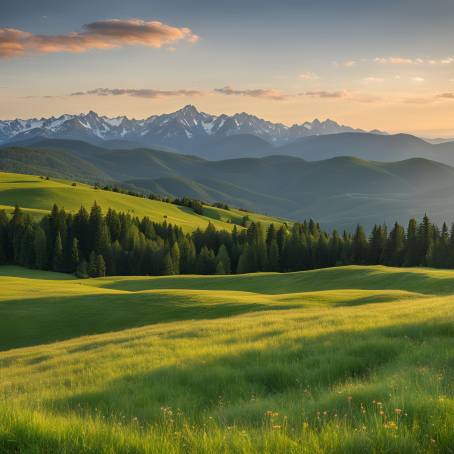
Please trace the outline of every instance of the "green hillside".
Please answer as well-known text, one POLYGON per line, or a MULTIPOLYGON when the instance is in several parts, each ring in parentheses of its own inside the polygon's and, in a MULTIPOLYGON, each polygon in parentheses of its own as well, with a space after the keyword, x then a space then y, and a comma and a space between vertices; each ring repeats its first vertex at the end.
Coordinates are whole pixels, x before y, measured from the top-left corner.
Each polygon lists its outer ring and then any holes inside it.
POLYGON ((298 273, 200 277, 112 278, 81 280, 60 274, 2 266, 0 278, 0 452, 124 452, 208 453, 229 452, 283 452, 296 453, 349 452, 449 453, 453 445, 454 399, 453 338, 454 271, 375 267, 347 267, 298 273))
MULTIPOLYGON (((0 148, 0 169, 35 174, 46 174, 88 181, 111 179, 122 185, 173 197, 191 196, 209 202, 221 202, 258 212, 299 220, 312 217, 328 228, 351 229, 359 222, 369 229, 376 223, 406 223, 410 217, 422 217, 426 211, 436 223, 453 222, 454 202, 451 189, 454 172, 453 167, 423 158, 413 158, 397 162, 380 162, 387 156, 390 161, 395 161, 396 157, 390 158, 388 151, 378 160, 368 160, 352 157, 348 147, 350 141, 342 142, 342 138, 357 139, 356 135, 341 135, 339 148, 331 159, 319 160, 328 156, 315 150, 310 162, 298 157, 282 155, 282 149, 274 150, 277 155, 260 158, 242 158, 212 161, 193 156, 160 150, 140 148, 135 149, 111 150, 77 141, 63 140, 36 142, 32 148, 0 148)), ((379 149, 383 144, 381 136, 372 135, 379 149)), ((333 138, 325 136, 319 140, 328 142, 329 147, 333 147, 333 138)), ((234 142, 243 138, 228 139, 234 142)), ((412 156, 405 153, 402 158, 412 156)), ((400 138, 390 137, 392 141, 400 138)))
POLYGON ((73 182, 59 179, 46 180, 37 176, 0 172, 0 207, 11 211, 16 204, 28 212, 41 216, 50 210, 55 203, 69 211, 77 211, 81 206, 90 207, 95 200, 103 209, 111 208, 140 217, 147 216, 158 222, 164 221, 181 226, 184 230, 189 231, 196 229, 197 227, 204 228, 211 222, 219 229, 232 230, 234 223, 240 223, 243 216, 248 215, 253 220, 281 225, 283 221, 278 219, 259 214, 242 212, 236 209, 226 210, 208 206, 204 207, 204 215, 198 215, 189 208, 163 202, 97 189, 81 183, 72 186, 73 182))

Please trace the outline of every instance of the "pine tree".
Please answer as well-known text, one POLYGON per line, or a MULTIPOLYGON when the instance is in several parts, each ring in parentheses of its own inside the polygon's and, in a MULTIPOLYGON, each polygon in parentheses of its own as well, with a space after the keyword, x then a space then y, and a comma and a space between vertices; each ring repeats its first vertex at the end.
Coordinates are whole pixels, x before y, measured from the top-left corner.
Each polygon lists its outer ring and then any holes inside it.
POLYGON ((407 230, 407 234, 405 256, 405 260, 404 262, 405 266, 415 266, 419 265, 419 249, 417 235, 417 224, 416 219, 412 218, 409 222, 407 230))
POLYGON ((9 221, 7 216, 5 210, 0 210, 0 264, 6 264, 8 261, 8 255, 9 243, 8 239, 9 221))
POLYGON ((97 254, 101 254, 107 250, 110 242, 109 232, 105 221, 102 215, 102 211, 100 207, 95 202, 91 210, 89 218, 89 232, 91 240, 91 249, 97 254))
POLYGON ((61 233, 57 233, 55 244, 53 249, 52 268, 55 271, 60 271, 62 270, 63 260, 63 251, 62 240, 60 234, 61 233))
POLYGON ((223 273, 217 273, 218 269, 218 265, 215 272, 218 274, 230 274, 231 272, 231 262, 226 246, 222 244, 219 249, 216 258, 217 264, 221 263, 222 265, 223 273))
POLYGON ((216 270, 215 274, 220 275, 228 274, 226 272, 222 261, 218 261, 216 266, 216 270))
POLYGON ((102 277, 106 276, 106 267, 104 259, 102 255, 100 254, 99 254, 96 259, 96 276, 98 277, 102 277))
POLYGON ((79 246, 79 242, 77 238, 74 238, 72 242, 71 254, 70 265, 70 272, 74 272, 76 269, 80 261, 79 246))
POLYGON ((94 251, 91 251, 90 256, 89 254, 88 271, 88 276, 91 277, 97 277, 97 270, 96 255, 94 251))
POLYGON ((428 266, 427 265, 430 258, 432 253, 433 243, 433 228, 427 215, 425 214, 421 223, 418 228, 417 232, 418 250, 418 265, 428 266))
POLYGON ((194 243, 190 237, 186 237, 182 239, 180 249, 181 253, 180 262, 180 272, 183 274, 190 274, 195 272, 196 266, 196 251, 194 243))
POLYGON ((48 264, 48 259, 47 242, 46 235, 43 229, 39 226, 36 226, 34 233, 34 244, 35 264, 36 268, 41 269, 46 269, 48 264))
POLYGON ((197 265, 196 269, 198 274, 206 275, 207 274, 214 274, 216 271, 216 259, 213 250, 212 250, 205 246, 203 246, 197 260, 197 265))
POLYGON ((268 252, 268 263, 267 270, 269 271, 273 271, 275 272, 280 270, 279 257, 279 251, 278 247, 277 242, 274 238, 270 243, 269 245, 268 252))
POLYGON ((405 232, 403 227, 396 222, 388 237, 384 253, 384 262, 386 265, 397 266, 402 266, 405 260, 405 232))
POLYGON ((243 247, 243 251, 239 259, 237 269, 237 274, 251 273, 255 271, 255 260, 254 253, 251 247, 247 244, 243 247))
POLYGON ((88 269, 86 260, 82 260, 78 265, 76 271, 76 276, 80 278, 88 278, 89 274, 88 273, 88 269))
POLYGON ((375 225, 369 238, 368 251, 367 264, 381 264, 384 257, 384 253, 386 245, 387 235, 386 227, 379 225, 375 225))
POLYGON ((365 233, 363 227, 360 225, 358 225, 355 231, 353 238, 352 246, 353 262, 356 264, 364 264, 366 260, 367 254, 367 249, 368 245, 365 233))
POLYGON ((163 256, 161 268, 161 273, 159 274, 166 275, 171 275, 175 274, 173 260, 172 262, 172 257, 170 251, 167 251, 163 256))
POLYGON ((172 245, 170 253, 172 258, 173 270, 173 274, 180 274, 180 262, 181 256, 180 249, 177 242, 176 242, 172 245))

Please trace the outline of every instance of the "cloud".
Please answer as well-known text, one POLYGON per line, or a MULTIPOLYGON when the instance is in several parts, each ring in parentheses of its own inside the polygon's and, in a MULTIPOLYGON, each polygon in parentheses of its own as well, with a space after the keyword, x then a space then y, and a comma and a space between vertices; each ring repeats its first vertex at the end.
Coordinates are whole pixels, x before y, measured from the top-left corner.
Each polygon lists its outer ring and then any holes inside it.
POLYGON ((348 60, 344 61, 340 61, 342 62, 334 61, 333 60, 332 64, 337 67, 343 67, 350 68, 356 66, 358 62, 355 60, 348 60))
POLYGON ((349 94, 348 93, 347 91, 327 91, 321 90, 319 91, 308 91, 304 93, 304 95, 312 97, 327 98, 347 98, 349 94))
POLYGON ((24 42, 32 36, 30 33, 27 33, 20 30, 5 28, 0 29, 0 58, 16 57, 22 55, 25 51, 25 47, 24 42))
POLYGON ((316 74, 312 72, 305 72, 301 74, 300 73, 299 78, 300 78, 304 80, 310 81, 311 80, 315 80, 319 79, 319 76, 316 74))
POLYGON ((156 99, 168 97, 189 96, 199 96, 204 94, 204 92, 196 90, 184 90, 186 89, 173 90, 140 89, 125 89, 115 88, 111 89, 107 88, 97 88, 92 90, 75 92, 69 96, 85 96, 89 95, 96 96, 127 96, 152 99, 156 99))
POLYGON ((309 91, 300 94, 304 96, 317 97, 322 99, 345 100, 353 102, 368 103, 373 103, 381 101, 382 99, 381 97, 365 94, 353 92, 350 92, 346 90, 334 91, 327 91, 322 90, 318 91, 309 91))
POLYGON ((363 83, 367 84, 371 84, 380 83, 384 82, 384 79, 380 77, 370 76, 362 79, 363 83))
POLYGON ((454 92, 445 92, 447 93, 442 93, 437 95, 436 97, 438 98, 447 99, 453 99, 454 101, 454 92))
POLYGON ((448 65, 454 63, 454 57, 448 57, 435 59, 419 58, 395 57, 378 57, 373 60, 377 63, 385 65, 448 65))
POLYGON ((412 77, 410 80, 413 82, 417 83, 421 83, 425 82, 425 79, 422 77, 412 77))
POLYGON ((283 100, 288 98, 288 95, 284 94, 278 90, 272 89, 246 89, 242 90, 238 89, 235 89, 230 86, 226 86, 222 88, 215 88, 214 91, 216 93, 231 96, 242 96, 258 98, 276 100, 283 100))
POLYGON ((397 57, 378 57, 374 59, 375 62, 380 64, 399 65, 410 65, 414 64, 421 63, 424 61, 420 59, 416 59, 397 57))
POLYGON ((193 33, 191 29, 175 27, 158 21, 145 21, 138 19, 123 20, 113 19, 94 22, 84 25, 81 32, 75 32, 62 35, 39 35, 16 29, 6 28, 0 28, 0 58, 8 58, 17 57, 29 54, 42 54, 60 52, 82 53, 92 49, 108 49, 126 46, 144 46, 154 48, 160 48, 164 46, 173 44, 179 41, 194 43, 198 41, 199 37, 193 33))

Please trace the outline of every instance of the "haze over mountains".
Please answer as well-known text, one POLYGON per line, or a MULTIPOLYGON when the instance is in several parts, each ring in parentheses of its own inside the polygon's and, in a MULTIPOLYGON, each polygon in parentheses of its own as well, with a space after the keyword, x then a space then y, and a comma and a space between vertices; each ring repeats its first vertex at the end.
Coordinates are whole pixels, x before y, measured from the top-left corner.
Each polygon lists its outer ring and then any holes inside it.
POLYGON ((5 121, 0 123, 0 138, 3 142, 0 151, 0 170, 115 184, 138 191, 173 197, 189 197, 209 202, 223 202, 234 206, 297 220, 312 217, 320 221, 325 227, 352 228, 359 222, 370 228, 374 223, 402 221, 428 212, 433 220, 454 220, 454 142, 432 143, 407 134, 388 135, 375 131, 369 133, 338 124, 330 120, 308 122, 290 127, 272 123, 244 113, 231 116, 215 116, 199 112, 190 104, 174 113, 151 117, 145 120, 130 120, 125 117, 110 119, 91 112, 86 115, 65 115, 59 118, 5 121))
POLYGON ((132 120, 125 117, 108 118, 92 113, 77 115, 63 115, 59 118, 0 121, 0 145, 14 144, 29 146, 45 139, 64 139, 79 140, 111 149, 130 149, 144 147, 191 154, 211 160, 221 160, 245 157, 263 157, 273 155, 284 155, 300 157, 310 161, 343 156, 349 156, 378 161, 395 161, 417 157, 427 158, 454 165, 454 141, 438 141, 430 142, 408 134, 389 135, 377 130, 368 132, 339 124, 331 120, 307 122, 289 127, 282 124, 269 122, 245 113, 216 116, 200 112, 191 104, 173 113, 153 116, 143 120, 132 120))
POLYGON ((426 211, 434 221, 454 221, 454 167, 420 158, 388 163, 364 160, 352 157, 340 157, 312 162, 290 156, 270 156, 262 158, 241 158, 217 161, 210 161, 199 157, 158 150, 141 148, 121 150, 111 150, 79 141, 46 139, 29 147, 6 147, 0 150, 0 169, 10 171, 114 184, 140 191, 173 197, 185 196, 209 202, 223 202, 233 206, 298 220, 311 217, 318 220, 326 227, 353 229, 358 222, 369 228, 375 223, 400 221, 405 222, 412 216, 421 217, 426 211))

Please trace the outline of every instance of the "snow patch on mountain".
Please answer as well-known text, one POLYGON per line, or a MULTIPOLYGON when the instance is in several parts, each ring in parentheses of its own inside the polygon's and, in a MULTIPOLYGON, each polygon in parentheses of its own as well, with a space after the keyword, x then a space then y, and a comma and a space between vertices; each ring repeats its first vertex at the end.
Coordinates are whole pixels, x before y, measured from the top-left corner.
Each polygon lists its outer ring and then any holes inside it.
MULTIPOLYGON (((0 121, 0 143, 25 140, 34 137, 75 139, 93 141, 113 140, 117 139, 134 141, 142 145, 166 145, 185 148, 189 143, 196 144, 209 137, 220 138, 238 134, 253 134, 275 145, 282 145, 310 135, 320 135, 347 132, 366 132, 362 130, 339 124, 329 119, 322 121, 316 119, 311 122, 289 126, 279 123, 273 123, 243 112, 232 115, 213 115, 198 111, 194 105, 188 105, 177 111, 167 114, 150 116, 146 119, 130 119, 124 116, 110 118, 91 111, 86 114, 73 115, 65 114, 57 118, 53 117, 46 119, 20 119, 0 121)), ((373 133, 383 134, 374 129, 373 133)))

